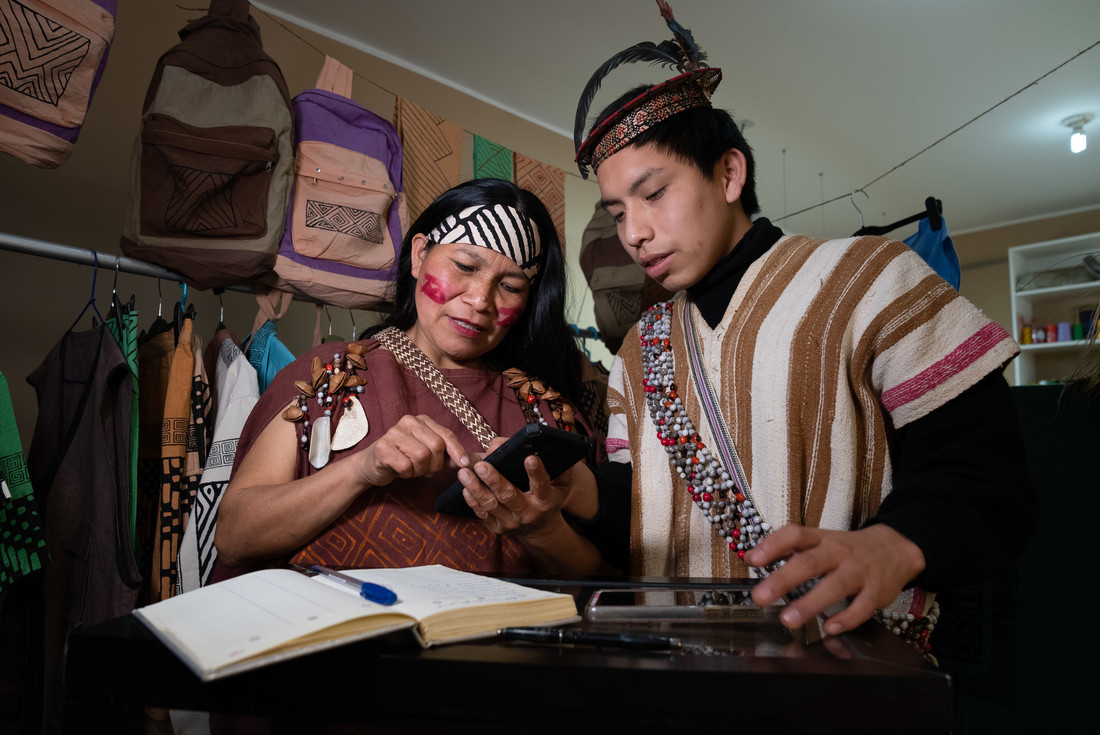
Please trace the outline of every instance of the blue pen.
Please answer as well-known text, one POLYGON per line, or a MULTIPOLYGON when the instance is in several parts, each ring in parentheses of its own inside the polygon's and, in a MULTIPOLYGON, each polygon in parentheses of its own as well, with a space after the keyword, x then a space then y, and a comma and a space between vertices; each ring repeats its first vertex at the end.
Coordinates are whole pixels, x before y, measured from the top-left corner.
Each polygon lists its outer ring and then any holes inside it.
POLYGON ((383 605, 394 605, 398 600, 396 593, 385 586, 359 580, 349 575, 318 565, 313 565, 312 570, 333 580, 351 587, 357 590, 360 596, 372 602, 383 605))

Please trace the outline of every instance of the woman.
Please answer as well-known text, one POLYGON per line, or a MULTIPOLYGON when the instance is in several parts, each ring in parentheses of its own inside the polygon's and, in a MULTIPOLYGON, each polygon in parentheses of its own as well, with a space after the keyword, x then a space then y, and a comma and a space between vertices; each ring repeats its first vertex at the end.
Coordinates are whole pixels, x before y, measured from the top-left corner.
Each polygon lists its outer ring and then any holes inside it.
POLYGON ((561 249, 549 214, 535 195, 506 181, 486 179, 464 183, 443 194, 416 219, 403 243, 396 287, 397 311, 369 338, 356 343, 326 343, 282 370, 253 411, 240 439, 233 477, 220 504, 215 541, 221 565, 244 566, 286 561, 351 566, 408 566, 437 563, 473 571, 568 573, 591 568, 599 553, 571 529, 562 511, 591 516, 583 498, 594 497, 592 475, 581 465, 551 483, 536 458, 527 461, 532 491, 521 493, 477 458, 535 419, 577 430, 571 404, 562 398, 578 394, 579 354, 564 317, 565 275, 561 249), (436 514, 433 499, 454 480, 457 470, 477 519, 436 514), (479 441, 458 415, 464 398, 499 437, 479 441), (434 369, 462 396, 445 399, 434 369), (575 473, 585 491, 569 494, 575 473))

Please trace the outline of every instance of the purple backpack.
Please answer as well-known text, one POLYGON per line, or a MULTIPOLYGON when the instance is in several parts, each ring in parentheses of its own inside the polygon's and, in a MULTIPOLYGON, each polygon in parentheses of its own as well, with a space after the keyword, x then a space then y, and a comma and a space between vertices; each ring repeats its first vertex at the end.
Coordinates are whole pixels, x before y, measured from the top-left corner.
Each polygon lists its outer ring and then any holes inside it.
POLYGON ((54 168, 67 161, 79 134, 91 99, 103 73, 114 33, 117 0, 0 0, 0 150, 41 168, 54 168))
POLYGON ((327 56, 315 89, 307 90, 294 97, 295 175, 287 212, 283 237, 276 261, 272 286, 345 308, 368 308, 382 301, 392 301, 390 287, 396 276, 398 255, 408 218, 402 182, 402 147, 394 126, 350 99, 352 75, 350 68, 327 56))

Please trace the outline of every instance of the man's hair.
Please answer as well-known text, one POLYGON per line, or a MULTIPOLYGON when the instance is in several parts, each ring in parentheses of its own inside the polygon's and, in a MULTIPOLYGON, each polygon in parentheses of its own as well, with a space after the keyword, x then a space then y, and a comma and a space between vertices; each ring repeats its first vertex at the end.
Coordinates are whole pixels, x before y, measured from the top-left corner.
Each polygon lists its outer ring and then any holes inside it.
MULTIPOLYGON (((695 165, 708 180, 712 178, 715 164, 727 150, 736 149, 744 155, 746 162, 746 180, 740 196, 741 206, 749 218, 758 213, 760 209, 755 187, 755 163, 752 150, 728 111, 707 107, 698 107, 678 113, 635 136, 627 145, 640 147, 649 144, 685 162, 695 165)), ((605 108, 596 121, 597 126, 621 109, 625 104, 646 91, 646 85, 628 91, 605 108)))
POLYGON ((500 204, 512 207, 529 218, 538 232, 542 248, 537 276, 531 284, 526 307, 500 344, 484 356, 488 363, 498 370, 518 368, 545 381, 576 404, 580 399, 580 353, 574 336, 565 317, 566 271, 562 249, 551 216, 542 202, 535 194, 509 181, 488 178, 464 182, 443 193, 419 215, 406 232, 399 258, 395 292, 395 312, 381 324, 365 333, 367 337, 388 325, 406 330, 417 322, 415 299, 416 282, 411 273, 412 240, 415 234, 428 234, 449 216, 454 215, 469 207, 500 204))

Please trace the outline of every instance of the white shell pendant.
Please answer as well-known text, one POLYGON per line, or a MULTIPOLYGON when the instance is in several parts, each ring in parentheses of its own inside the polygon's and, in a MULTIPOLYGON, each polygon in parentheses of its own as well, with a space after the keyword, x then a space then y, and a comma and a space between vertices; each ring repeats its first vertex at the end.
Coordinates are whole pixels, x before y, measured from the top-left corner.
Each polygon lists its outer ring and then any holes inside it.
POLYGON ((314 420, 311 432, 309 451, 309 460, 311 465, 317 469, 323 468, 329 460, 331 447, 331 417, 327 414, 314 420))
POLYGON ((335 452, 350 448, 355 445, 366 436, 369 430, 369 423, 364 410, 356 397, 351 396, 349 402, 345 406, 332 438, 331 449, 335 452))

